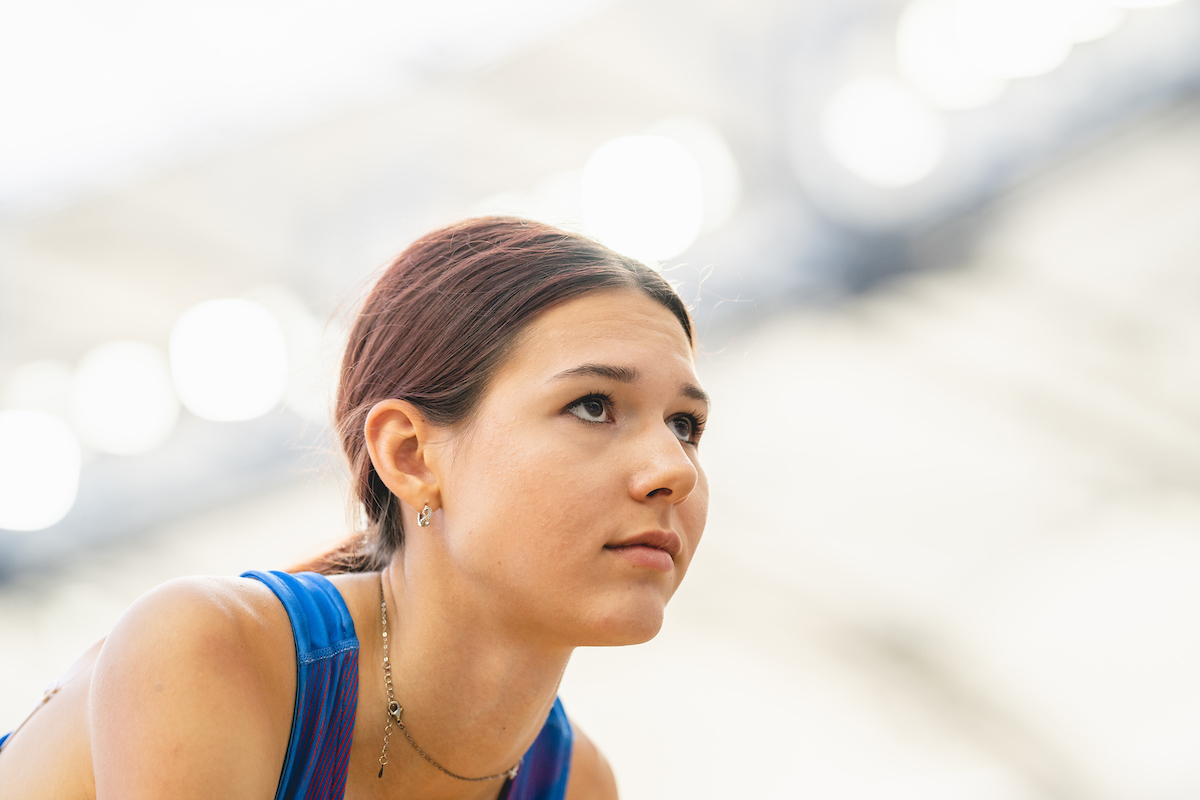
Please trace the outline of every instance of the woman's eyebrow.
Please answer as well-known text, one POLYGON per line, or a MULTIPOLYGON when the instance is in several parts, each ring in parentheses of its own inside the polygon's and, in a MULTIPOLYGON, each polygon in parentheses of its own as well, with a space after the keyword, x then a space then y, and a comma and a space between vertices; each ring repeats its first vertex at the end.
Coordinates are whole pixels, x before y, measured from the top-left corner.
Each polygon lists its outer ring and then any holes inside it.
MULTIPOLYGON (((551 378, 551 382, 577 377, 596 377, 608 379, 621 383, 636 383, 640 378, 640 374, 637 369, 631 367, 594 363, 586 363, 560 372, 551 378)), ((691 399, 707 404, 711 403, 709 395, 697 385, 690 383, 683 383, 680 388, 680 394, 691 399)))
POLYGON ((680 387, 680 393, 684 396, 703 403, 707 406, 712 404, 708 393, 695 384, 685 383, 680 387))
POLYGON ((591 363, 586 363, 560 372, 551 379, 552 382, 575 377, 597 377, 609 379, 621 383, 635 383, 640 379, 640 375, 636 368, 621 366, 591 363))

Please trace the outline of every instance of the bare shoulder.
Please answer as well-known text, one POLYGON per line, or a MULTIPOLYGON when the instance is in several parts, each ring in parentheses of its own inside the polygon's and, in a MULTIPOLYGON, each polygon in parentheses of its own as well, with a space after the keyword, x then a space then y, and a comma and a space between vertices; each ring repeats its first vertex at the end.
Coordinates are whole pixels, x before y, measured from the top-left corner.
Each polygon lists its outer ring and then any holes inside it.
MULTIPOLYGON (((97 668, 118 664, 142 675, 167 665, 182 676, 214 674, 235 676, 269 667, 282 649, 294 656, 294 646, 287 614, 278 600, 266 586, 255 580, 213 576, 196 576, 170 581, 150 591, 133 603, 110 633, 99 654, 97 668)), ((294 672, 294 660, 286 667, 294 672)), ((160 692, 170 688, 164 683, 160 692)))
POLYGON ((98 798, 203 797, 257 797, 273 795, 287 744, 295 689, 295 656, 287 614, 269 589, 255 581, 229 578, 187 578, 166 583, 136 601, 114 628, 100 652, 93 672, 89 706, 89 724, 98 798))
POLYGON ((595 745, 572 720, 571 724, 574 735, 571 766, 565 798, 569 800, 615 800, 618 796, 617 788, 614 774, 607 760, 595 745))

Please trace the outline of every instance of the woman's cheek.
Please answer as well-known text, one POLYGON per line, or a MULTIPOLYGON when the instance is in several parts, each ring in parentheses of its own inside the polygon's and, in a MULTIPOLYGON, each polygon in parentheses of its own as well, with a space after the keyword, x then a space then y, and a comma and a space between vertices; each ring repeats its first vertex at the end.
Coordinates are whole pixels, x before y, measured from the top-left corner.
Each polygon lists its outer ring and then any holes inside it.
POLYGON ((704 473, 700 473, 700 481, 692 494, 683 505, 681 517, 682 516, 685 527, 685 534, 691 542, 693 551, 701 539, 707 520, 709 497, 707 482, 704 473))

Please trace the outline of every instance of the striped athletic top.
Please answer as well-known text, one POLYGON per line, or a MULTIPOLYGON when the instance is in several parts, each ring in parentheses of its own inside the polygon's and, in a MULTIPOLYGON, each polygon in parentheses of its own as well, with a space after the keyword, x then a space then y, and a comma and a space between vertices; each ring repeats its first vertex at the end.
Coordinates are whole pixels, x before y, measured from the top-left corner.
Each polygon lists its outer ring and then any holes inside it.
MULTIPOLYGON (((291 621, 297 653, 297 686, 291 735, 275 800, 339 800, 343 797, 357 701, 358 658, 359 645, 350 614, 338 590, 322 574, 250 571, 241 576, 261 581, 280 599, 291 621)), ((574 737, 560 700, 556 699, 546 723, 525 756, 515 779, 506 780, 499 800, 564 800, 574 737)))

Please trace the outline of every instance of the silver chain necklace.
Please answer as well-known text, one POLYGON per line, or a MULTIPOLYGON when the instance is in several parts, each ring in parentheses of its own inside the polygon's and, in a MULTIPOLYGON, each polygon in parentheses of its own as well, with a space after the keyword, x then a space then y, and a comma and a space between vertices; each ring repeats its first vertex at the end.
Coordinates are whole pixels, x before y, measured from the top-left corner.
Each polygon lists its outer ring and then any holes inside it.
POLYGON ((380 769, 378 776, 382 778, 384 768, 388 762, 387 752, 393 720, 419 755, 443 773, 458 780, 470 782, 480 782, 503 778, 514 779, 523 761, 523 757, 509 769, 501 772, 481 777, 467 777, 459 775, 445 768, 423 751, 410 734, 401 718, 402 708, 395 698, 389 655, 387 609, 383 586, 383 573, 381 572, 380 590, 383 645, 383 662, 388 699, 387 712, 387 722, 385 728, 383 749, 379 759, 380 769))

